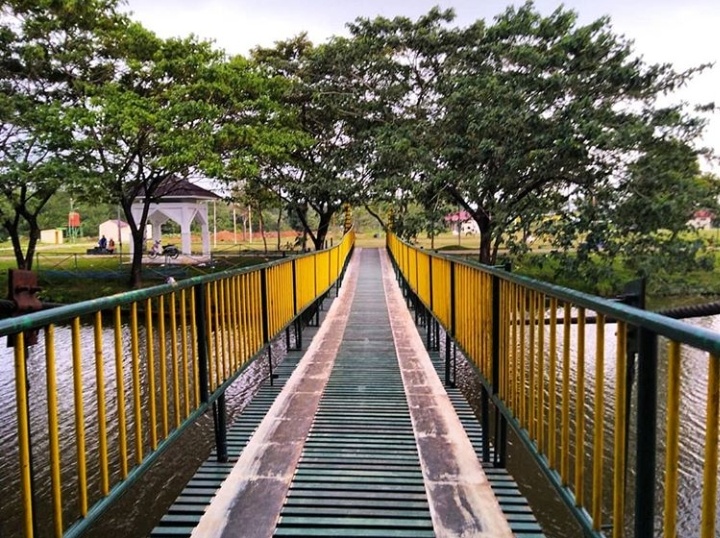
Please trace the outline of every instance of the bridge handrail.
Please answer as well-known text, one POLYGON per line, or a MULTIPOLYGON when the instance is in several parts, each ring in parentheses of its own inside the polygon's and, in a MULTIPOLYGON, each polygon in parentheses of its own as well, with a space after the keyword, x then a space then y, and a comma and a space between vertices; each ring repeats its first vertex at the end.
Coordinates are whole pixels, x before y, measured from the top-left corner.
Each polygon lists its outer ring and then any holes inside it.
MULTIPOLYGON (((720 400, 720 334, 715 332, 634 307, 518 275, 497 268, 418 248, 388 233, 387 247, 410 294, 418 300, 418 308, 427 309, 477 369, 483 382, 484 397, 490 399, 531 452, 587 534, 598 537, 611 526, 614 536, 623 536, 629 517, 636 536, 655 535, 656 475, 658 411, 658 336, 668 339, 668 371, 666 408, 667 420, 663 426, 666 448, 662 527, 665 535, 675 535, 677 523, 678 452, 680 444, 681 350, 687 347, 708 353, 704 459, 700 535, 704 538, 714 537, 717 509, 718 435, 720 400), (637 349, 637 387, 635 461, 635 476, 626 475, 634 367, 633 339, 637 349), (605 380, 605 324, 616 323, 615 380, 605 380), (595 351, 586 349, 585 327, 587 310, 597 312, 595 351), (603 471, 603 451, 613 456, 613 477, 603 471), (615 414, 612 429, 604 424, 603 410, 612 404, 615 414), (634 493, 634 514, 626 514, 627 492, 634 493), (585 370, 585 363, 594 364, 594 378, 585 370), (613 397, 606 396, 604 387, 613 384, 613 397), (584 444, 592 443, 590 462, 584 444), (573 337, 570 326, 574 319, 578 322, 573 337), (570 445, 571 433, 581 442, 570 445), (603 494, 612 491, 611 502, 603 494), (585 402, 591 395, 592 405, 585 402)), ((496 446, 496 463, 504 465, 504 446, 496 446)), ((502 423, 495 437, 496 445, 504 445, 502 423)))
POLYGON ((218 400, 223 399, 225 390, 268 345, 332 287, 342 276, 355 242, 353 229, 334 247, 245 268, 217 273, 54 308, 0 321, 0 337, 7 336, 14 347, 15 422, 18 434, 17 503, 21 513, 18 529, 28 538, 35 535, 80 536, 156 461, 159 455, 218 400), (37 507, 41 481, 49 485, 51 517, 41 522, 37 507), (71 371, 73 395, 57 395, 58 372, 71 371), (32 428, 31 416, 39 412, 47 415, 47 441, 32 428), (66 360, 58 354, 56 341, 61 334, 70 342, 71 356, 66 360), (28 368, 28 360, 44 371, 44 383, 28 368), (117 415, 117 432, 108 432, 108 415, 117 415), (99 470, 97 479, 88 477, 89 462, 99 470), (62 431, 59 425, 70 423, 75 427, 62 431), (122 317, 129 317, 129 329, 125 328, 122 317), (37 461, 43 462, 43 469, 32 466, 37 461), (87 325, 87 337, 83 337, 82 325, 87 325), (37 337, 38 345, 27 347, 37 337), (34 378, 33 387, 29 387, 28 378, 34 378), (73 405, 58 401, 61 396, 73 405))

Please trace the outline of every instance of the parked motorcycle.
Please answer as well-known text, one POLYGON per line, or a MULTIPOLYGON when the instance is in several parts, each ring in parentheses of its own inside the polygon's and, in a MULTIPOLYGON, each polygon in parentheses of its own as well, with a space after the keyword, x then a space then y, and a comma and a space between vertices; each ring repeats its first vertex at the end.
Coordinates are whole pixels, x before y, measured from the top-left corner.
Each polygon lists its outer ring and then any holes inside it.
POLYGON ((149 258, 156 258, 157 256, 161 256, 168 257, 174 259, 178 258, 180 252, 178 248, 173 244, 169 244, 162 246, 160 241, 155 241, 152 247, 148 253, 149 258))

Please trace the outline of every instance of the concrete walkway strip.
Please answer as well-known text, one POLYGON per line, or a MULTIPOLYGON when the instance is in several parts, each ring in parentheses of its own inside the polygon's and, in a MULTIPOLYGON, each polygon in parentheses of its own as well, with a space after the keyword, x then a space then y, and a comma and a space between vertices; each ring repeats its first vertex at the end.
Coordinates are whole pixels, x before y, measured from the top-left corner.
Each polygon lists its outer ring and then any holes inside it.
POLYGON ((305 442, 343 337, 357 283, 359 252, 357 248, 355 254, 350 262, 337 300, 333 302, 327 316, 300 363, 253 436, 192 534, 193 537, 202 538, 230 537, 261 538, 272 536, 305 442))
POLYGON ((433 366, 397 284, 387 253, 383 250, 381 254, 385 292, 392 330, 418 448, 435 534, 439 537, 513 537, 512 532, 465 431, 433 366))

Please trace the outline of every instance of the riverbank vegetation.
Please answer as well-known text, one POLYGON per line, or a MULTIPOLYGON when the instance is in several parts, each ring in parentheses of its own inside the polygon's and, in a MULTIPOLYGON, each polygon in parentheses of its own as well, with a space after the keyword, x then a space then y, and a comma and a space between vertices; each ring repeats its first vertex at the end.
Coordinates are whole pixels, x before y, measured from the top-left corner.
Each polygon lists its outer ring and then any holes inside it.
MULTIPOLYGON (((634 52, 632 41, 615 33, 607 17, 582 25, 578 14, 563 7, 544 15, 531 3, 507 9, 492 21, 479 20, 466 27, 455 26, 453 11, 434 8, 414 21, 405 17, 361 19, 348 23, 348 35, 315 45, 303 33, 245 56, 230 54, 194 36, 162 39, 131 18, 116 1, 51 2, 8 0, 0 13, 0 227, 10 242, 13 265, 32 270, 38 258, 40 231, 44 226, 64 227, 62 208, 83 210, 92 222, 104 216, 126 220, 136 246, 144 241, 151 205, 172 196, 172 186, 188 178, 209 184, 222 198, 224 215, 239 213, 257 228, 301 235, 306 247, 321 249, 336 230, 345 226, 347 207, 373 220, 371 238, 389 229, 410 241, 439 234, 472 222, 477 234, 476 260, 491 264, 510 259, 518 271, 610 295, 627 276, 648 278, 654 290, 697 287, 708 292, 716 254, 690 224, 696 214, 717 215, 720 180, 700 167, 715 157, 700 143, 712 104, 673 102, 668 96, 710 66, 700 65, 680 72, 668 64, 648 64, 634 52)), ((140 287, 149 275, 139 247, 131 257, 115 264, 129 287, 140 287)))

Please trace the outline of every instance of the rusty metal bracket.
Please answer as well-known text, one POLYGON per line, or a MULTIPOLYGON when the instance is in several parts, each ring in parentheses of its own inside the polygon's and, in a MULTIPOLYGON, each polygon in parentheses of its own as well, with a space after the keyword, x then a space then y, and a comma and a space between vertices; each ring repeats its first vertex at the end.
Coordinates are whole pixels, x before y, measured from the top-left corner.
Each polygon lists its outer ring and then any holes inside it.
MULTIPOLYGON (((14 305, 12 315, 17 316, 41 310, 43 306, 37 294, 41 289, 38 285, 37 274, 30 270, 14 269, 8 269, 8 300, 12 301, 14 305)), ((38 337, 38 330, 24 331, 26 345, 33 345, 37 343, 38 337)), ((8 347, 13 347, 15 342, 13 335, 8 335, 8 347)))

